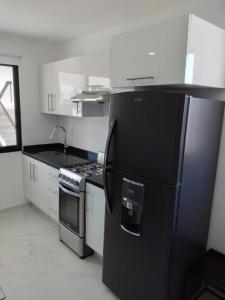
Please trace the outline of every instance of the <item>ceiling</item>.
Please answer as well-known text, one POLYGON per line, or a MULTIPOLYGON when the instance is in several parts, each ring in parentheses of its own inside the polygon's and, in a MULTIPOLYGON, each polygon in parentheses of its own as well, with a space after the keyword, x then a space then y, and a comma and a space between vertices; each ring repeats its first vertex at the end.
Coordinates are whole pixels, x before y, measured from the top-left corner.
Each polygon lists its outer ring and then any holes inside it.
POLYGON ((116 25, 121 24, 151 13, 155 11, 166 7, 182 0, 37 0, 0 0, 0 7, 1 14, 0 21, 0 31, 10 33, 58 41, 62 41, 82 36, 116 25))

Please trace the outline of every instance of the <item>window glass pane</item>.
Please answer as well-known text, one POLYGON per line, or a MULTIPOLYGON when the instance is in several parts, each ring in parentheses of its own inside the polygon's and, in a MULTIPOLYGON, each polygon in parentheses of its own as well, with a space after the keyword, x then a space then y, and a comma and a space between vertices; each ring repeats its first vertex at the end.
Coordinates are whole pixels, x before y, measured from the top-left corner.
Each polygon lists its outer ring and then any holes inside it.
POLYGON ((14 85, 13 66, 4 66, 0 65, 0 147, 13 146, 17 145, 16 130, 15 105, 14 85))

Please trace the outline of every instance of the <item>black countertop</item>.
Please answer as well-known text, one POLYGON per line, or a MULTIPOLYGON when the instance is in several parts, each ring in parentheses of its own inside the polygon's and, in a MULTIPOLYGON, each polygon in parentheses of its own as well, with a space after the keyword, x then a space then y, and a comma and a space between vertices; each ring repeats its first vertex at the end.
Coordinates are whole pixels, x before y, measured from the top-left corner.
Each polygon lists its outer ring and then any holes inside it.
MULTIPOLYGON (((23 154, 27 155, 50 166, 58 169, 62 167, 68 167, 85 162, 90 161, 97 161, 97 153, 69 146, 66 150, 66 156, 64 153, 64 145, 59 143, 54 143, 52 144, 46 144, 26 146, 23 147, 23 154)), ((102 175, 98 175, 87 178, 87 181, 103 189, 103 180, 102 175)))
POLYGON ((53 144, 34 145, 30 146, 24 146, 23 153, 38 160, 51 166, 58 169, 62 167, 68 167, 76 165, 84 162, 91 161, 97 161, 97 153, 92 152, 73 147, 69 146, 66 150, 66 156, 64 153, 64 148, 63 144, 57 143, 53 144))
POLYGON ((90 183, 95 185, 96 186, 101 188, 104 189, 103 176, 104 175, 95 175, 97 176, 92 176, 87 178, 86 181, 90 183))

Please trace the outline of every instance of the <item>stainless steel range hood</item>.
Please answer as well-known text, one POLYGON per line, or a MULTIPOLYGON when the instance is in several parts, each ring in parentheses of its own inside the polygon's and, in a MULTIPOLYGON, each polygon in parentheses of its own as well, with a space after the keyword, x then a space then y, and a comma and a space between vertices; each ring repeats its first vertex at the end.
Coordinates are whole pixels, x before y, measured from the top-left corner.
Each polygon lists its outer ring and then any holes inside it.
POLYGON ((91 102, 104 103, 109 101, 110 97, 110 90, 108 89, 102 89, 102 87, 100 86, 92 86, 88 88, 90 89, 70 98, 72 101, 73 102, 91 102))

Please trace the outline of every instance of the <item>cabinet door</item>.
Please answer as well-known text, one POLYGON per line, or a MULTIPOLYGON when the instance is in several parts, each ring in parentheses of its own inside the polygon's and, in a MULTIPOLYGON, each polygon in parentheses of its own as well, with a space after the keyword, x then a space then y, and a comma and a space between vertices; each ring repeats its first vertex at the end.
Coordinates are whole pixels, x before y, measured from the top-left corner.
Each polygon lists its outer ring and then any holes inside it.
POLYGON ((112 39, 111 56, 111 69, 112 87, 125 87, 151 85, 182 83, 184 80, 187 40, 188 26, 188 18, 182 17, 167 21, 157 24, 153 24, 147 27, 120 35, 116 36, 112 39))
POLYGON ((56 82, 58 91, 58 104, 57 102, 58 110, 58 114, 70 116, 74 116, 76 111, 76 106, 71 101, 71 97, 75 96, 82 91, 83 83, 83 77, 81 73, 82 72, 81 68, 82 60, 80 56, 56 62, 57 76, 56 82))
POLYGON ((191 14, 189 24, 189 34, 187 52, 186 72, 185 77, 185 83, 208 87, 223 88, 225 87, 225 31, 212 24, 201 19, 191 14))
POLYGON ((59 195, 58 178, 59 170, 57 170, 51 167, 47 166, 48 170, 48 212, 49 216, 55 220, 55 221, 59 222, 59 195))
POLYGON ((57 63, 53 62, 55 63, 46 64, 42 66, 41 65, 40 76, 40 86, 41 104, 41 108, 43 113, 56 114, 58 114, 58 81, 57 74, 58 76, 57 69, 57 63))
POLYGON ((35 182, 36 194, 36 199, 35 203, 40 209, 46 213, 51 217, 58 221, 58 175, 59 171, 41 162, 37 161, 36 163, 38 172, 35 176, 36 180, 35 182))
POLYGON ((48 65, 48 71, 49 77, 48 82, 50 90, 49 98, 51 113, 54 114, 59 114, 59 106, 58 101, 59 103, 58 83, 58 73, 57 62, 53 62, 48 65))
POLYGON ((43 179, 42 165, 45 165, 40 162, 34 159, 32 161, 32 170, 33 178, 32 197, 32 202, 39 208, 44 211, 43 199, 45 194, 45 187, 42 183, 43 179))
POLYGON ((35 205, 41 209, 43 211, 48 214, 48 187, 47 174, 47 170, 48 166, 45 164, 41 162, 36 160, 35 162, 34 173, 34 183, 35 201, 35 205))
POLYGON ((46 65, 42 65, 40 69, 40 88, 41 112, 46 113, 50 113, 49 98, 49 92, 48 75, 48 66, 46 65))
POLYGON ((38 161, 25 155, 23 156, 24 168, 24 185, 25 195, 26 199, 27 199, 37 206, 40 207, 40 198, 42 194, 40 191, 39 182, 39 170, 38 161))
POLYGON ((59 195, 58 190, 55 189, 51 189, 49 194, 48 201, 48 210, 49 216, 55 220, 55 221, 59 222, 59 195))
POLYGON ((23 170, 24 188, 25 198, 28 200, 32 201, 32 190, 33 186, 32 175, 32 166, 31 164, 32 160, 27 156, 23 155, 23 170))
POLYGON ((39 161, 29 157, 23 154, 24 181, 25 197, 43 211, 58 222, 59 208, 59 199, 58 182, 58 178, 59 170, 53 168, 39 161))
POLYGON ((109 48, 101 50, 85 53, 82 57, 82 73, 84 77, 84 90, 92 90, 96 88, 99 88, 108 89, 111 87, 110 78, 110 50, 109 48))
POLYGON ((91 184, 87 183, 86 188, 86 244, 89 246, 100 255, 103 256, 104 231, 105 208, 105 203, 104 190, 95 186, 91 184))
POLYGON ((54 77, 56 77, 54 63, 50 63, 52 64, 48 64, 41 66, 40 75, 40 86, 41 106, 41 110, 43 113, 47 113, 52 114, 55 112, 56 108, 55 99, 57 90, 54 87, 54 77))

